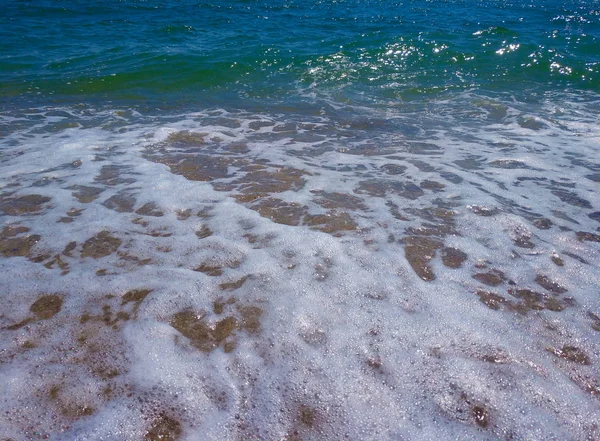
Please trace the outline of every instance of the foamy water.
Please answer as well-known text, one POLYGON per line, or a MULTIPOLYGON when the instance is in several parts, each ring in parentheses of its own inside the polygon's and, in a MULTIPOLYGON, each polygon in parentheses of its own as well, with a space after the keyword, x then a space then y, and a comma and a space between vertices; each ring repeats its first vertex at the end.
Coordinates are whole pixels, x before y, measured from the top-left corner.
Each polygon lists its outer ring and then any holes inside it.
POLYGON ((596 103, 545 100, 538 108, 466 94, 455 101, 429 103, 410 113, 392 105, 384 110, 325 107, 304 112, 236 112, 216 109, 161 118, 128 111, 81 108, 42 109, 2 114, 0 215, 3 229, 0 242, 3 303, 0 312, 0 436, 4 439, 113 440, 587 440, 600 439, 600 370, 599 225, 600 137, 596 103))

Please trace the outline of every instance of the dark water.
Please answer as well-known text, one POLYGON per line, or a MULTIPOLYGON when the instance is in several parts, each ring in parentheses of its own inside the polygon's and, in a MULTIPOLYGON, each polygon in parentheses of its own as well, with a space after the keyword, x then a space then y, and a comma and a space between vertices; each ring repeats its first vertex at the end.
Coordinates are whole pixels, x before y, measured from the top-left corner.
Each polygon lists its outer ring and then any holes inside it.
POLYGON ((542 2, 472 1, 241 1, 199 2, 186 0, 177 2, 153 1, 76 2, 72 1, 3 1, 0 35, 0 93, 3 101, 18 107, 22 102, 63 103, 117 101, 126 105, 175 107, 180 104, 236 106, 286 104, 312 99, 329 99, 343 103, 366 103, 371 105, 447 98, 460 91, 474 90, 492 94, 509 94, 519 101, 536 100, 548 93, 600 91, 600 4, 596 1, 548 1, 542 2))

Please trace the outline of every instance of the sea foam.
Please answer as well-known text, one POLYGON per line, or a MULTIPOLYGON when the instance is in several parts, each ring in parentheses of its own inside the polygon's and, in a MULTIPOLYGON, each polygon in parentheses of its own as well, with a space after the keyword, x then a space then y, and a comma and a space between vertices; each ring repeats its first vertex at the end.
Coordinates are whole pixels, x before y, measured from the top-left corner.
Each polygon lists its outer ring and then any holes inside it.
POLYGON ((72 109, 3 116, 2 124, 19 127, 2 139, 1 254, 3 305, 0 314, 1 435, 7 439, 108 440, 279 440, 598 439, 600 301, 597 296, 599 255, 598 134, 594 118, 586 117, 580 103, 560 103, 578 116, 557 115, 551 102, 537 115, 507 103, 466 94, 454 113, 446 107, 426 116, 366 109, 317 115, 256 113, 216 109, 161 118, 105 111, 79 113, 72 109), (468 111, 476 117, 460 121, 468 111), (420 128, 410 130, 418 116, 420 128))

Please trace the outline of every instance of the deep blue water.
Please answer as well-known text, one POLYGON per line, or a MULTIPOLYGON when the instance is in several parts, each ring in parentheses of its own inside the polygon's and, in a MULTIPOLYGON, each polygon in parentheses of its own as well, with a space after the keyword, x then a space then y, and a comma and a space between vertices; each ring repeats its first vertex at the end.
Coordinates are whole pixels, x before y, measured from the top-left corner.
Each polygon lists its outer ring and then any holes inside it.
POLYGON ((321 98, 346 103, 369 103, 407 102, 452 96, 453 92, 471 90, 489 94, 508 93, 520 101, 533 100, 547 93, 600 91, 600 2, 579 0, 531 2, 493 1, 388 1, 366 0, 330 1, 250 1, 228 0, 215 2, 179 1, 5 1, 0 12, 0 100, 7 105, 119 101, 122 105, 176 106, 180 104, 232 106, 287 104, 321 98))

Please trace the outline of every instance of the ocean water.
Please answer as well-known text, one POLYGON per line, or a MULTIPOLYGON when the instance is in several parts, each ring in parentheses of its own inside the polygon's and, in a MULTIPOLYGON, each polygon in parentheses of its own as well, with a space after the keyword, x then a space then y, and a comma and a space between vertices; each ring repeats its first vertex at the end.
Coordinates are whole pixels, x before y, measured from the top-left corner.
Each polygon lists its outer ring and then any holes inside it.
POLYGON ((251 441, 599 440, 600 429, 600 1, 535 2, 436 0, 382 1, 362 0, 87 1, 0 1, 0 440, 251 441))

